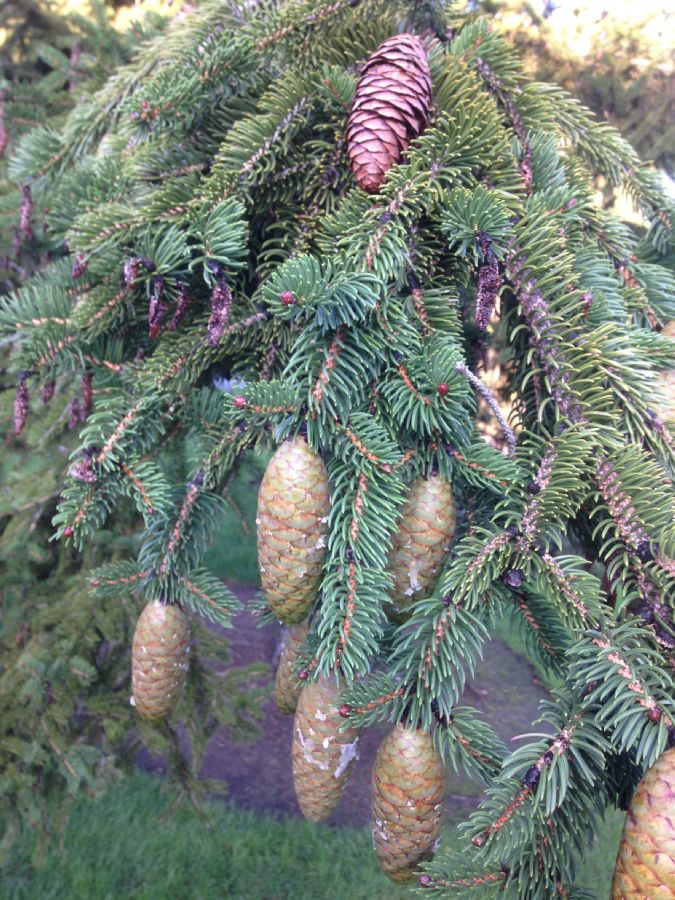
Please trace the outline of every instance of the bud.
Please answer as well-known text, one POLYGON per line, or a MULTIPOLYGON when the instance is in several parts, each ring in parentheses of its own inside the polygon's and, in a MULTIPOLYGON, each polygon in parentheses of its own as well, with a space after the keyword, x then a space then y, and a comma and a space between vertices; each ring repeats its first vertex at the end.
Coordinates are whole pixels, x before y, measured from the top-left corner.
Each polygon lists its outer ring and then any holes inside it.
POLYGON ((420 886, 424 887, 428 887, 432 885, 432 877, 427 874, 423 874, 419 876, 418 882, 420 886))
POLYGON ((309 676, 309 672, 305 669, 301 669, 298 674, 298 678, 302 681, 306 681, 309 676))
POLYGON ((536 764, 529 768, 524 777, 522 782, 524 786, 532 790, 538 785, 540 778, 540 767, 536 764))
POLYGON ((437 387, 437 391, 440 396, 446 396, 449 392, 449 387, 447 383, 440 383, 437 387))
POLYGON ((234 399, 234 404, 237 409, 241 410, 245 409, 247 405, 247 399, 243 396, 236 396, 234 399))
POLYGON ((68 525, 64 528, 63 532, 63 536, 66 538, 72 537, 74 533, 74 530, 72 525, 68 525))
POLYGON ((506 584, 510 587, 517 588, 523 585, 524 579, 524 575, 522 570, 513 569, 506 572, 503 578, 505 584, 506 584))
POLYGON ((279 298, 282 304, 286 306, 292 306, 296 301, 295 295, 290 291, 284 291, 280 294, 279 298))
POLYGON ((349 717, 353 711, 353 707, 347 704, 344 704, 339 707, 338 711, 340 716, 345 719, 349 717))

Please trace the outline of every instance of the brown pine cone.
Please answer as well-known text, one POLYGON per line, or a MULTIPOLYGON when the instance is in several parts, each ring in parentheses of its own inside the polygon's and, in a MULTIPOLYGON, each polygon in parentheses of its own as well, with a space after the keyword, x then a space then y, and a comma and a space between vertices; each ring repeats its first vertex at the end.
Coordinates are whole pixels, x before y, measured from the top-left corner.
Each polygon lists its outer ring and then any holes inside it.
POLYGON ((636 788, 627 815, 621 839, 612 886, 611 900, 671 900, 675 895, 675 747, 663 753, 656 762, 646 773, 636 788))
POLYGON ((327 472, 323 462, 302 437, 297 437, 282 444, 269 462, 259 490, 257 516, 257 545, 262 587, 272 611, 283 623, 294 624, 305 618, 316 598, 324 559, 329 507, 329 486, 327 472))
POLYGON ((340 801, 353 761, 357 757, 359 734, 356 728, 345 726, 345 719, 339 715, 339 684, 332 674, 307 683, 300 695, 295 716, 292 750, 292 761, 295 790, 302 813, 308 820, 317 822, 327 817, 340 801))
POLYGON ((413 483, 402 510, 398 530, 393 536, 390 563, 394 584, 391 594, 391 601, 395 608, 395 617, 405 613, 415 601, 429 595, 454 537, 456 524, 455 506, 451 486, 445 479, 439 476, 432 476, 428 478, 420 477, 413 483))
POLYGON ((132 702, 142 719, 156 721, 168 715, 174 708, 184 684, 188 667, 189 643, 189 630, 187 618, 179 606, 164 604, 158 601, 150 601, 139 616, 134 634, 132 648, 132 679, 133 693, 132 702))
POLYGON ((351 166, 359 187, 374 194, 379 190, 389 169, 399 161, 412 139, 418 136, 428 124, 432 95, 430 71, 422 40, 413 34, 400 34, 385 40, 366 62, 357 85, 346 130, 346 138, 351 166))
POLYGON ((294 714, 297 704, 303 685, 299 680, 297 670, 298 656, 307 636, 308 626, 307 621, 296 625, 291 626, 286 630, 282 649, 276 673, 274 697, 277 708, 284 714, 294 714))
POLYGON ((444 810, 445 770, 441 756, 434 747, 430 733, 398 724, 385 738, 378 751, 374 765, 372 779, 372 792, 373 843, 381 866, 387 877, 398 883, 414 880, 416 867, 433 856, 442 830, 444 810))

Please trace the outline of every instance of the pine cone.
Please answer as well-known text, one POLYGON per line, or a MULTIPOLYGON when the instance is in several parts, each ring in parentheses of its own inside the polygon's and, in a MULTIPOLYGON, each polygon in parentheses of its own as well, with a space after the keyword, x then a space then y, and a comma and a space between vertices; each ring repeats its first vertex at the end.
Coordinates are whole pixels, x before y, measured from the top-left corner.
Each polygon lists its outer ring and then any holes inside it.
POLYGON ((132 669, 133 703, 142 719, 156 721, 168 715, 175 706, 184 684, 188 667, 189 641, 188 620, 178 605, 167 605, 157 601, 150 601, 141 613, 134 634, 132 648, 132 669))
POLYGON ((638 784, 628 811, 621 839, 612 886, 611 900, 671 900, 675 895, 675 747, 663 753, 638 784))
POLYGON ((373 842, 381 867, 388 877, 397 882, 414 880, 416 866, 433 856, 442 830, 444 810, 445 771, 442 759, 433 746, 432 738, 427 732, 397 724, 384 740, 378 751, 373 768, 372 791, 373 842))
POLYGON ((257 534, 258 556, 262 587, 272 611, 283 623, 292 624, 302 621, 309 611, 316 597, 324 559, 329 507, 329 488, 327 472, 323 461, 308 445, 304 438, 298 437, 282 444, 269 462, 259 490, 257 517, 257 534))
POLYGON ((292 751, 292 761, 295 790, 302 813, 308 820, 317 822, 327 817, 340 801, 353 761, 357 756, 359 737, 358 730, 345 724, 345 719, 339 715, 339 687, 335 676, 330 675, 307 683, 300 695, 295 716, 292 751))
POLYGON ((297 625, 290 626, 286 631, 282 650, 276 673, 274 698, 277 707, 283 714, 293 714, 296 710, 298 699, 302 690, 302 684, 298 679, 297 666, 299 653, 306 639, 308 628, 308 623, 304 622, 297 625))
POLYGON ((433 587, 440 568, 448 552, 455 533, 456 520, 454 499, 449 483, 438 475, 429 478, 419 477, 413 484, 403 507, 398 530, 393 536, 390 562, 394 583, 391 599, 397 614, 405 613, 416 600, 428 595, 433 587))
POLYGON ((360 187, 373 194, 379 190, 389 169, 398 162, 412 140, 422 132, 428 123, 432 94, 430 71, 422 41, 412 34, 400 34, 385 40, 366 62, 357 85, 346 131, 348 150, 352 170, 360 187))

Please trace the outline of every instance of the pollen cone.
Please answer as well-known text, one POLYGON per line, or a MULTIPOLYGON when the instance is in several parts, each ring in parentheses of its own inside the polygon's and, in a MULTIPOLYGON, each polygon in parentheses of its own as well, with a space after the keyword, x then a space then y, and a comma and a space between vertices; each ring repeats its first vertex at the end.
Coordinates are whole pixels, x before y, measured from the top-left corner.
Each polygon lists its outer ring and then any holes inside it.
POLYGON ((187 618, 179 606, 164 604, 158 601, 150 601, 142 612, 135 628, 132 646, 132 679, 133 695, 132 702, 141 718, 151 721, 156 721, 165 717, 173 710, 183 688, 188 667, 189 641, 189 630, 187 618))
POLYGON ((306 617, 317 595, 325 553, 325 545, 329 507, 329 486, 327 472, 323 462, 302 437, 297 437, 282 444, 269 462, 259 490, 257 514, 257 548, 262 587, 273 613, 285 624, 297 623, 306 617))
POLYGON ((311 821, 317 822, 327 817, 340 801, 353 762, 357 756, 359 737, 358 730, 346 725, 345 719, 339 715, 339 684, 332 674, 307 683, 300 695, 295 716, 292 752, 292 759, 295 790, 299 804, 304 816, 311 821))

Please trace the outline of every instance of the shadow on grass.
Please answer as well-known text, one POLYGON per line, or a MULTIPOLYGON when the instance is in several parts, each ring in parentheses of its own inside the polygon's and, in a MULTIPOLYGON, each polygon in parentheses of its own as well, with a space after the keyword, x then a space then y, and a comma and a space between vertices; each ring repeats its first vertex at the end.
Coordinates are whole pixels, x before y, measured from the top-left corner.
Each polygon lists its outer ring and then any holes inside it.
MULTIPOLYGON (((2 880, 1 896, 7 900, 114 900, 125 897, 143 900, 213 900, 248 898, 252 900, 392 900, 412 894, 408 889, 392 885, 377 869, 368 830, 313 825, 298 819, 276 819, 214 802, 209 803, 210 826, 205 826, 186 805, 165 821, 161 820, 167 801, 159 778, 139 773, 113 786, 99 800, 79 799, 74 805, 61 849, 54 848, 38 872, 30 869, 31 836, 27 831, 13 855, 12 864, 2 880)), ((603 897, 607 895, 622 816, 612 816, 602 841, 592 847, 580 881, 603 897)))

